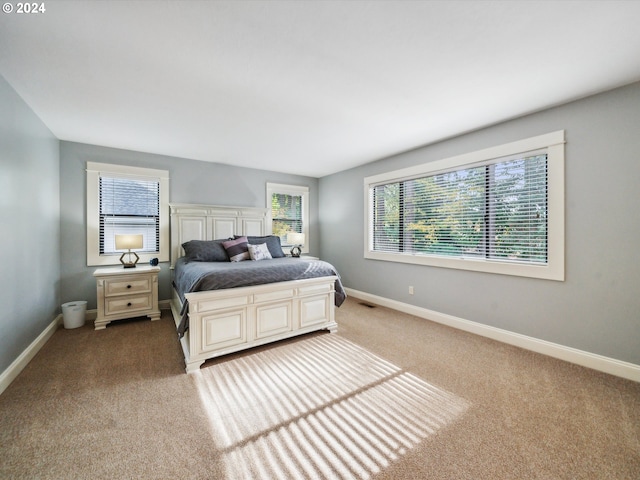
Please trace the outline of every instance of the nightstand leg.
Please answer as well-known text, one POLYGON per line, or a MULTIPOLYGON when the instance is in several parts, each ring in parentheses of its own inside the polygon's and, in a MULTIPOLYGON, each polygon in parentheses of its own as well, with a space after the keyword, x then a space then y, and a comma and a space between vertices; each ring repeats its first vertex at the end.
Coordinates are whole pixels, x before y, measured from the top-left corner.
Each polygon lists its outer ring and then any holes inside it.
POLYGON ((100 320, 96 319, 94 323, 94 328, 95 330, 99 330, 106 329, 106 326, 112 321, 108 321, 100 320))

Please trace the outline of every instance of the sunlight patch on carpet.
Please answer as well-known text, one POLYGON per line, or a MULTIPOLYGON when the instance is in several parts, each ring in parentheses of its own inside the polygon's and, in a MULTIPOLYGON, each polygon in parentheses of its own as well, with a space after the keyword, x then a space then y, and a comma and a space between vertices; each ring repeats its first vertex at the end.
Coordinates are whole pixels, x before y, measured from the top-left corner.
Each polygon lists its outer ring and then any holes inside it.
POLYGON ((228 478, 321 478, 366 479, 380 472, 419 443, 460 416, 470 406, 465 400, 431 385, 360 347, 336 335, 326 334, 255 352, 200 370, 195 376, 203 405, 208 415, 214 440, 224 455, 228 478))

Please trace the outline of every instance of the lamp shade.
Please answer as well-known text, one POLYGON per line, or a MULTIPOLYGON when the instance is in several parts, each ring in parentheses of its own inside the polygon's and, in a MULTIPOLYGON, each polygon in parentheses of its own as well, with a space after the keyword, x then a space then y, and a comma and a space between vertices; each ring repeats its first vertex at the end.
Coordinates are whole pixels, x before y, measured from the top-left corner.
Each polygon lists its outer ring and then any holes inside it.
POLYGON ((122 250, 139 249, 143 248, 143 234, 130 234, 128 235, 115 235, 115 246, 116 250, 122 250))
POLYGON ((302 233, 292 232, 288 232, 287 235, 287 244, 292 245, 304 245, 305 241, 305 235, 302 233))

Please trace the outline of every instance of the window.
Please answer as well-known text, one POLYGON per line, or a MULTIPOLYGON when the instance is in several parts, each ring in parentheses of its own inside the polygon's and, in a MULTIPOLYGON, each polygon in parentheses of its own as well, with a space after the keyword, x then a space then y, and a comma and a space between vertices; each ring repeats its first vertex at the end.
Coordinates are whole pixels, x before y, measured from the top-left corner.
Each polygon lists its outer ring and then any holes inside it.
POLYGON ((118 264, 122 252, 115 250, 115 234, 143 234, 143 248, 137 252, 143 262, 157 256, 160 261, 168 261, 168 171, 87 162, 87 265, 103 265, 118 264))
POLYGON ((564 278, 564 132, 561 131, 465 155, 365 179, 367 231, 365 249, 366 258, 560 280, 564 278))
POLYGON ((113 177, 100 176, 100 208, 99 212, 100 220, 100 255, 117 253, 115 248, 114 239, 116 234, 143 234, 143 253, 159 253, 159 231, 160 215, 159 194, 160 182, 156 179, 145 180, 113 177))
POLYGON ((308 224, 309 212, 309 189, 307 187, 267 183, 267 205, 271 207, 272 234, 279 236, 283 247, 292 247, 287 242, 287 233, 292 232, 301 233, 305 235, 305 243, 302 248, 303 253, 309 253, 309 228, 308 224))

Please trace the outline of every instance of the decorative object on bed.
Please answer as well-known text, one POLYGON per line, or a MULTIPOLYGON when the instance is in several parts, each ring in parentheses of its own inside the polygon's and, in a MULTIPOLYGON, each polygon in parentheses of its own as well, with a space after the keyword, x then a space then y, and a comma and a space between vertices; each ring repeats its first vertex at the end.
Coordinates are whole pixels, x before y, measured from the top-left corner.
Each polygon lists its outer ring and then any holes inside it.
POLYGON ((282 249, 280 237, 273 235, 267 235, 263 236, 247 236, 248 242, 250 244, 257 244, 266 243, 272 258, 281 258, 286 256, 282 249))
MULTIPOLYGON (((199 205, 171 205, 172 266, 173 292, 172 309, 184 354, 187 373, 196 371, 207 359, 318 330, 336 331, 335 306, 339 306, 346 297, 336 269, 326 262, 310 259, 292 259, 285 256, 278 237, 268 234, 268 209, 241 207, 226 207, 199 205), (231 247, 245 244, 250 258, 249 245, 256 251, 269 252, 272 258, 261 261, 201 261, 193 258, 212 258, 200 252, 196 254, 192 251, 211 246, 212 239, 226 237, 235 241, 231 247)), ((229 240, 219 241, 223 246, 229 240)), ((235 254, 225 251, 230 257, 235 254)))
POLYGON ((194 261, 213 262, 229 262, 229 257, 222 243, 229 239, 221 239, 219 240, 212 240, 208 241, 194 240, 189 241, 182 244, 186 257, 194 261))
POLYGON ((302 233, 293 232, 289 232, 287 235, 287 244, 292 245, 291 252, 290 251, 292 257, 300 257, 301 252, 301 248, 305 242, 305 235, 302 233))
POLYGON ((119 235, 115 235, 115 250, 128 250, 128 252, 124 252, 120 257, 120 261, 123 265, 123 268, 134 268, 139 260, 139 257, 136 252, 132 252, 132 249, 143 249, 143 234, 121 234, 119 235), (124 260, 125 255, 128 255, 128 262, 124 260), (132 254, 136 258, 132 261, 132 254))
POLYGON ((250 260, 250 255, 248 249, 248 241, 245 235, 234 239, 223 242, 222 244, 225 249, 230 261, 233 262, 239 262, 245 260, 250 260))
POLYGON ((264 244, 248 244, 249 253, 251 260, 256 261, 271 259, 273 259, 265 242, 264 244))

